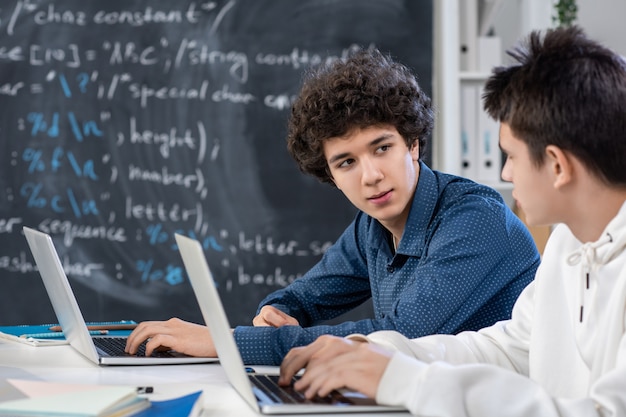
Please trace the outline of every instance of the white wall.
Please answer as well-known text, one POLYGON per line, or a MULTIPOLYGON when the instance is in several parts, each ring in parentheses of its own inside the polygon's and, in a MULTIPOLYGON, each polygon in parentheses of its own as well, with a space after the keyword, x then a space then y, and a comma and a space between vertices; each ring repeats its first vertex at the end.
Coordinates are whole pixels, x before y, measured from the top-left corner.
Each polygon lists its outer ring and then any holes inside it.
MULTIPOLYGON (((589 36, 601 42, 626 57, 626 0, 577 0, 578 10, 577 22, 586 32, 589 36)), ((504 0, 498 14, 494 28, 496 34, 502 38, 503 50, 508 49, 531 29, 541 29, 552 26, 552 15, 556 13, 552 7, 546 7, 548 0, 504 0), (530 9, 531 15, 527 16, 530 9)))
POLYGON ((578 22, 580 26, 584 28, 588 35, 593 38, 602 42, 622 55, 626 57, 626 0, 577 0, 578 8, 578 22))
MULTIPOLYGON (((510 48, 527 35, 531 30, 548 28, 552 26, 552 1, 548 0, 501 0, 501 5, 495 20, 494 29, 495 35, 501 38, 502 42, 503 52, 510 48)), ((507 56, 503 54, 503 62, 507 64, 507 56)))

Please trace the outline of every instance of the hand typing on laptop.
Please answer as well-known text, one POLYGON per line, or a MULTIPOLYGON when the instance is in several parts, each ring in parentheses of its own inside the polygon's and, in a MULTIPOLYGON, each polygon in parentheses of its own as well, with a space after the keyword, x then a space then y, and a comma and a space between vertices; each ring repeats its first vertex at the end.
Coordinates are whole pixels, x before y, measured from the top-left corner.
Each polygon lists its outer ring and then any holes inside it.
POLYGON ((125 351, 130 354, 135 354, 142 343, 146 341, 146 356, 150 356, 154 350, 172 350, 192 356, 199 357, 217 357, 217 355, 212 338, 206 326, 188 322, 175 318, 164 321, 148 321, 140 323, 136 328, 128 337, 125 351))
POLYGON ((342 388, 346 388, 360 392, 371 398, 375 398, 381 378, 391 358, 391 353, 379 347, 358 341, 329 335, 319 336, 315 342, 306 346, 294 348, 286 355, 281 365, 279 383, 285 386, 291 384, 293 376, 303 368, 307 369, 302 376, 293 386, 297 391, 301 391, 309 399, 327 396, 331 391, 342 388))
MULTIPOLYGON (((146 342, 146 356, 150 356, 154 350, 171 350, 191 356, 202 357, 217 357, 213 341, 207 327, 193 323, 183 321, 177 318, 173 318, 166 321, 149 321, 140 323, 128 337, 125 351, 130 354, 135 354, 142 343, 146 342)), ((298 325, 298 321, 294 318, 271 306, 265 306, 254 319, 254 325, 278 327, 285 325, 298 325)))

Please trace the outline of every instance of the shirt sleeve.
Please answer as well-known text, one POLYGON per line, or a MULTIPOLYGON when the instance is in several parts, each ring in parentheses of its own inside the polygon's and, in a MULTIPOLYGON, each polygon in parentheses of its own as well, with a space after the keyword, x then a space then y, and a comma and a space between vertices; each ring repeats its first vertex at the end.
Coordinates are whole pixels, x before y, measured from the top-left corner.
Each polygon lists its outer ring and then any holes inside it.
POLYGON ((471 331, 463 332, 456 335, 433 335, 417 338, 412 340, 394 331, 379 331, 366 336, 355 334, 347 337, 374 343, 389 350, 394 350, 418 359, 422 362, 428 363, 445 362, 452 365, 474 363, 472 364, 485 363, 494 364, 521 374, 527 375, 529 367, 528 357, 529 353, 534 292, 535 284, 531 283, 523 292, 515 305, 511 319, 499 322, 491 326, 475 332, 471 331))
MULTIPOLYGON (((626 384, 626 371, 623 367, 614 369, 601 377, 592 387, 588 397, 576 399, 551 396, 541 385, 523 375, 495 366, 484 364, 451 365, 444 362, 424 363, 397 351, 392 358, 381 379, 376 398, 381 404, 400 405, 405 406, 413 415, 436 415, 440 417, 498 417, 502 416, 521 417, 531 416, 554 417, 588 417, 592 416, 615 417, 626 415, 626 394, 623 388, 626 384)), ((621 352, 622 359, 626 352, 621 352)))
POLYGON ((359 213, 356 218, 330 248, 325 253, 320 261, 304 275, 293 282, 287 287, 273 292, 261 301, 257 310, 257 315, 263 306, 271 305, 296 318, 302 327, 308 327, 333 318, 353 309, 372 297, 368 270, 364 252, 365 238, 366 229, 363 225, 359 226, 365 219, 364 213, 359 213))
MULTIPOLYGON (((530 284, 516 303, 512 320, 501 322, 478 332, 465 332, 455 336, 437 335, 411 340, 395 332, 377 332, 365 337, 367 341, 396 351, 388 365, 380 382, 376 398, 379 403, 405 406, 412 414, 463 417, 535 416, 550 417, 616 416, 626 415, 626 368, 619 366, 599 378, 592 386, 588 398, 574 399, 552 397, 545 388, 528 377, 528 363, 530 331, 534 285, 530 284)), ((622 336, 618 363, 626 363, 626 336, 622 336)), ((365 336, 353 335, 361 341, 365 336)))
POLYGON ((521 290, 534 277, 534 252, 525 257, 529 264, 515 265, 508 264, 508 259, 517 257, 510 242, 507 225, 500 206, 494 207, 483 199, 477 197, 450 210, 432 225, 425 252, 412 269, 402 272, 408 282, 400 291, 396 277, 378 276, 372 279, 386 282, 380 289, 396 294, 392 305, 385 310, 380 309, 376 318, 349 321, 334 325, 315 325, 320 322, 337 316, 357 306, 370 297, 371 289, 366 260, 365 226, 357 219, 311 271, 284 289, 275 292, 262 301, 261 305, 270 304, 295 317, 302 326, 286 326, 276 329, 256 330, 252 328, 240 327, 235 330, 235 336, 245 362, 278 366, 290 348, 311 343, 322 334, 344 336, 354 333, 368 334, 379 330, 395 330, 411 338, 438 333, 455 333, 464 329, 471 317, 488 306, 481 319, 472 323, 473 327, 480 328, 510 316, 510 310, 521 290), (518 290, 507 293, 511 300, 495 300, 496 295, 525 271, 529 275, 518 290), (478 227, 468 221, 477 222, 478 227))
POLYGON ((501 320, 510 318, 511 311, 519 294, 533 279, 539 260, 536 249, 528 232, 524 230, 512 213, 508 215, 505 207, 478 196, 463 197, 463 201, 439 212, 436 218, 431 224, 425 238, 424 248, 408 284, 398 296, 397 303, 385 318, 387 326, 378 328, 396 330, 408 337, 413 338, 431 334, 454 334, 461 331, 481 329, 501 320))
POLYGON ((344 336, 351 333, 352 329, 356 329, 368 327, 364 320, 357 322, 348 322, 337 325, 321 325, 308 327, 292 326, 283 326, 278 328, 267 326, 239 326, 234 329, 234 337, 244 363, 246 364, 279 366, 284 357, 291 348, 311 343, 320 336, 326 334, 344 336))
POLYGON ((381 403, 405 406, 413 415, 435 415, 441 417, 461 417, 540 416, 544 417, 581 416, 599 416, 593 401, 577 402, 551 398, 539 385, 528 378, 516 373, 498 367, 481 364, 471 364, 455 366, 442 362, 437 362, 427 365, 398 352, 392 358, 380 382, 376 400, 381 403), (575 414, 571 413, 574 402, 577 409, 575 414))
POLYGON ((356 332, 369 333, 379 328, 373 319, 369 319, 332 325, 316 325, 316 324, 336 317, 356 307, 371 298, 371 290, 367 265, 363 248, 365 244, 366 216, 360 212, 352 223, 312 269, 285 288, 272 292, 260 304, 257 310, 257 314, 264 305, 271 305, 296 318, 301 326, 266 327, 240 326, 234 329, 235 340, 245 364, 272 365, 280 365, 283 358, 291 348, 312 343, 319 335, 328 334, 343 336, 356 332))

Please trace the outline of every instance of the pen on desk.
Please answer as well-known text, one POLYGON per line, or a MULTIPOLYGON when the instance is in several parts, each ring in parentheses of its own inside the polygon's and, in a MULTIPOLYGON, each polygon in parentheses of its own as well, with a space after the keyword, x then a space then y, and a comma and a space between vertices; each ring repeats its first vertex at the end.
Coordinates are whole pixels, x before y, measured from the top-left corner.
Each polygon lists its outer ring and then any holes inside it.
MULTIPOLYGON (((60 338, 64 337, 64 333, 60 332, 48 332, 44 333, 38 333, 24 334, 19 336, 22 338, 39 338, 43 339, 54 338, 60 338)), ((90 335, 104 335, 108 334, 108 330, 94 330, 89 332, 90 335)))
POLYGON ((150 386, 141 386, 137 387, 137 393, 140 394, 149 394, 154 392, 154 388, 150 386))
MULTIPOLYGON (((134 330, 137 326, 136 322, 131 324, 113 324, 91 325, 87 326, 88 330, 134 330)), ((62 329, 60 325, 50 326, 49 330, 53 332, 61 332, 62 329)))

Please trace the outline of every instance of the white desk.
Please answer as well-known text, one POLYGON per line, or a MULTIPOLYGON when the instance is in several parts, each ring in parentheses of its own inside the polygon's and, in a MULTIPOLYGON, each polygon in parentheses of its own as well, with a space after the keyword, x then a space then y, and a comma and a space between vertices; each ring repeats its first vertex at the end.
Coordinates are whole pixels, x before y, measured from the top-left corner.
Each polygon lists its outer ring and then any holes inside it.
MULTIPOLYGON (((149 397, 159 400, 183 395, 199 389, 204 390, 204 411, 202 416, 238 417, 259 416, 243 400, 229 384, 221 366, 215 363, 210 364, 144 366, 112 366, 104 367, 93 364, 75 351, 69 345, 59 346, 36 347, 0 340, 0 378, 14 378, 69 383, 152 386, 155 390, 149 397)), ((367 415, 399 417, 409 413, 386 413, 374 414, 368 413, 367 415)), ((263 367, 255 366, 256 371, 278 371, 276 367, 263 367)), ((344 416, 352 416, 356 414, 338 414, 344 416)))

